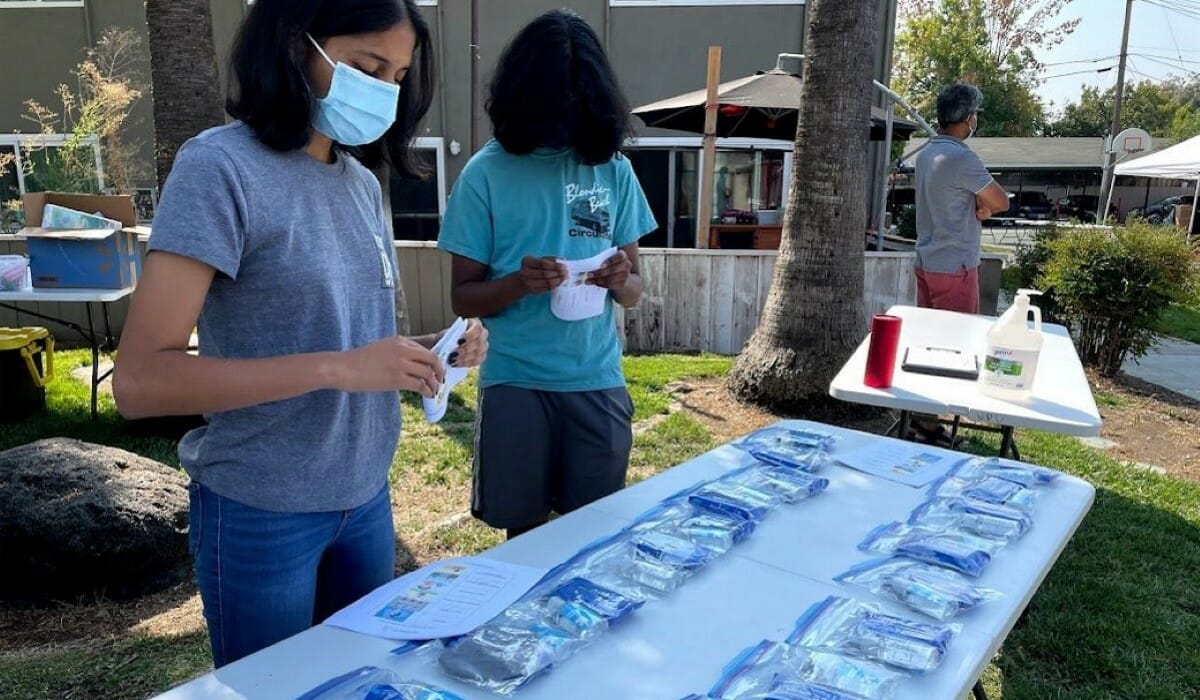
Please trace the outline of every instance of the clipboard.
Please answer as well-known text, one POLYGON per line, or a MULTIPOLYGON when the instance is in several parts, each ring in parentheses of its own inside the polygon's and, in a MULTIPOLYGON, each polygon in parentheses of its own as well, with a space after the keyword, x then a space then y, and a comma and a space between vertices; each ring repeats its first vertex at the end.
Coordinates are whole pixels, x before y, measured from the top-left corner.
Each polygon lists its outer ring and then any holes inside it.
POLYGON ((906 372, 969 380, 978 380, 980 370, 978 358, 960 348, 932 346, 910 346, 906 348, 901 367, 906 372))

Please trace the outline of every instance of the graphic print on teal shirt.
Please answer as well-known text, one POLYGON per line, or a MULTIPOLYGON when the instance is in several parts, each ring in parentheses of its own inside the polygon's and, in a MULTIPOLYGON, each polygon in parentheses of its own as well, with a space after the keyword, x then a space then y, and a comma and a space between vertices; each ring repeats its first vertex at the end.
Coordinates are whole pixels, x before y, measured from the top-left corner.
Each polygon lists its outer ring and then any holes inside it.
MULTIPOLYGON (((510 154, 492 140, 472 158, 458 179, 448 201, 439 237, 439 248, 489 266, 489 280, 519 272, 522 258, 552 256, 569 260, 585 259, 609 248, 627 246, 658 227, 628 159, 619 155, 603 165, 582 165, 571 150, 540 149, 524 157, 510 154)), ((496 315, 482 320, 489 331, 489 354, 481 370, 480 386, 507 385, 543 391, 585 391, 623 387, 620 346, 611 303, 601 315, 575 322, 561 321, 550 311, 550 293, 527 296, 496 315)))

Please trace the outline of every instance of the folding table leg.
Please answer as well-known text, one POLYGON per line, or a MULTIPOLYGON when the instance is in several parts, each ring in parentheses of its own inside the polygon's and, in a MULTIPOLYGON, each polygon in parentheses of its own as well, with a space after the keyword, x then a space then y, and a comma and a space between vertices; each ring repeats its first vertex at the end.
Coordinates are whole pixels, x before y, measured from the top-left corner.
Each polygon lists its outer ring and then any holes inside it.
POLYGON ((1002 459, 1010 456, 1014 459, 1020 461, 1021 459, 1020 453, 1016 444, 1014 436, 1014 428, 1010 426, 1004 426, 1002 429, 1002 438, 999 455, 1002 459))
POLYGON ((911 418, 911 412, 906 410, 902 410, 896 427, 897 432, 896 437, 902 440, 908 440, 908 435, 910 430, 911 418))
POLYGON ((105 327, 105 331, 106 347, 110 353, 116 351, 115 343, 112 332, 109 311, 109 304, 106 302, 102 302, 101 307, 103 311, 103 316, 105 327))
POLYGON ((91 302, 85 302, 85 306, 88 324, 88 329, 86 336, 90 346, 92 358, 91 405, 91 416, 93 421, 98 420, 98 390, 100 379, 99 374, 99 346, 95 331, 91 302))

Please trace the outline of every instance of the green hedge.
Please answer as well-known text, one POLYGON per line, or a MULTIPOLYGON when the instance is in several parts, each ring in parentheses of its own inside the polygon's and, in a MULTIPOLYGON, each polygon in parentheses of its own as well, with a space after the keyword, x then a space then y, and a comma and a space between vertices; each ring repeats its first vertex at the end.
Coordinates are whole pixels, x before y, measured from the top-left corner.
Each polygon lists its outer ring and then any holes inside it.
POLYGON ((1180 232, 1136 221, 1110 232, 1091 230, 1057 231, 1043 243, 1035 244, 1024 260, 1025 274, 1037 274, 1033 281, 1040 289, 1052 291, 1053 316, 1071 328, 1082 360, 1087 365, 1095 367, 1106 377, 1118 372, 1127 357, 1142 357, 1158 338, 1160 316, 1173 303, 1189 303, 1196 299, 1200 283, 1192 251, 1180 232))

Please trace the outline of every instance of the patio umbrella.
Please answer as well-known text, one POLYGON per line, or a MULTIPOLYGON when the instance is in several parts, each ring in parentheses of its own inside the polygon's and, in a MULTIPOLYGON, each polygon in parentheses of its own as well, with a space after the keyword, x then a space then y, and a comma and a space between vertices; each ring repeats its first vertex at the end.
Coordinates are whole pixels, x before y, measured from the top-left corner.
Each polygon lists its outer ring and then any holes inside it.
MULTIPOLYGON (((790 141, 795 138, 802 79, 797 75, 777 68, 720 84, 718 88, 718 113, 716 136, 777 139, 790 141)), ((704 134, 706 90, 699 90, 636 108, 632 112, 641 118, 646 126, 704 134)), ((869 119, 864 115, 865 127, 869 124, 870 139, 885 140, 886 112, 878 107, 872 107, 869 119)), ((893 139, 906 140, 919 128, 915 122, 893 117, 893 139)))

